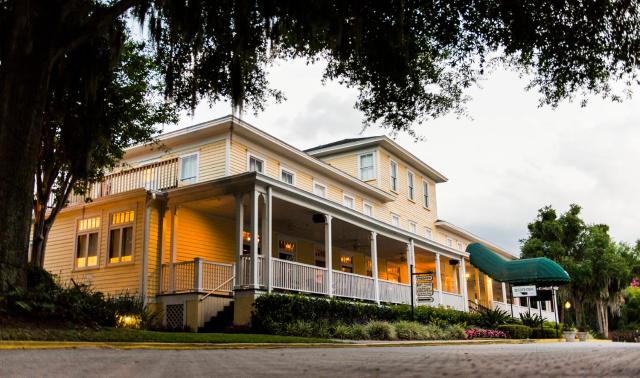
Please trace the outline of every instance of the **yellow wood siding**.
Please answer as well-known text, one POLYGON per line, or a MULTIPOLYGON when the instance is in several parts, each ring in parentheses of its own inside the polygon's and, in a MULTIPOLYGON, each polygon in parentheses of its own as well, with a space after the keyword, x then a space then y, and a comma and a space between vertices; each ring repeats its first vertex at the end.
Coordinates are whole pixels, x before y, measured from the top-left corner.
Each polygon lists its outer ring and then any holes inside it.
POLYGON ((147 280, 148 284, 147 289, 147 295, 152 296, 159 293, 159 278, 160 256, 160 250, 162 246, 162 241, 160 231, 160 224, 161 220, 160 215, 160 205, 151 208, 151 212, 149 222, 148 260, 147 280))
POLYGON ((225 172, 226 140, 220 140, 204 146, 199 149, 199 175, 198 180, 201 182, 216 179, 224 176, 225 172))
POLYGON ((183 261, 192 260, 197 257, 212 261, 227 263, 235 262, 235 243, 233 235, 235 234, 235 224, 233 220, 215 216, 187 208, 179 208, 177 212, 177 226, 176 261, 183 261))
MULTIPOLYGON (((350 154, 334 156, 331 156, 321 159, 331 165, 356 178, 360 179, 359 165, 358 160, 361 154, 364 153, 374 152, 374 166, 376 169, 378 164, 377 159, 377 152, 370 150, 366 150, 359 152, 350 154)), ((366 182, 371 185, 377 187, 378 185, 377 179, 367 180, 366 182)))
POLYGON ((114 202, 101 205, 88 205, 82 209, 61 212, 52 227, 46 251, 44 267, 53 274, 58 275, 63 283, 68 284, 71 279, 79 283, 89 283, 95 290, 110 294, 119 294, 123 292, 138 293, 141 285, 140 275, 142 268, 142 250, 144 207, 145 199, 143 195, 139 199, 114 202), (131 263, 107 264, 108 254, 109 222, 109 213, 122 210, 135 210, 133 261, 131 263), (98 255, 98 267, 89 269, 74 269, 76 233, 76 224, 79 219, 92 217, 100 216, 101 220, 98 255))

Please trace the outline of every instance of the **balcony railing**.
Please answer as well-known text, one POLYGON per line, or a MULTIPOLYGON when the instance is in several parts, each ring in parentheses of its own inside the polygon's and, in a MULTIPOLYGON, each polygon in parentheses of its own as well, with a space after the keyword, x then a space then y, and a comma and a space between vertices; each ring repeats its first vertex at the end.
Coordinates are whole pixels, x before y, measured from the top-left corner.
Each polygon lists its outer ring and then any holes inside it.
MULTIPOLYGON (((85 195, 70 195, 68 203, 70 205, 79 204, 85 202, 86 198, 94 199, 106 196, 125 192, 136 189, 143 188, 150 190, 160 191, 177 187, 178 183, 178 158, 171 159, 113 173, 105 176, 103 181, 92 184, 85 195)), ((50 199, 49 207, 53 206, 53 198, 50 199)))

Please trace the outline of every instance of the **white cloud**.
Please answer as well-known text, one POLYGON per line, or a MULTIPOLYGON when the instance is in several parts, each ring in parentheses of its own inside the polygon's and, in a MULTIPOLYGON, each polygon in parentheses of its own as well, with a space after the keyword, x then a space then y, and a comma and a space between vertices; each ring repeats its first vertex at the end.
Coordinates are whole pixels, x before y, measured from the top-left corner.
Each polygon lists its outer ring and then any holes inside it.
MULTIPOLYGON (((585 109, 574 103, 562 103, 557 110, 538 107, 538 94, 524 91, 526 83, 514 73, 498 70, 469 94, 474 98, 468 105, 470 118, 457 118, 449 116, 415 128, 426 140, 416 143, 404 134, 396 138, 401 144, 448 177, 450 181, 438 186, 438 215, 517 253, 520 238, 526 237, 526 226, 535 216, 540 206, 551 205, 562 212, 573 202, 583 205, 586 221, 608 223, 615 238, 631 242, 640 236, 640 197, 637 193, 640 186, 640 126, 640 108, 636 99, 620 104, 593 98, 585 109)), ((243 119, 301 149, 343 138, 356 137, 361 131, 362 114, 353 108, 357 92, 334 83, 321 84, 323 65, 308 66, 302 61, 282 62, 270 70, 272 86, 284 91, 288 101, 280 104, 268 104, 266 111, 257 116, 246 114, 243 119)), ((229 104, 217 104, 213 108, 203 105, 196 110, 194 118, 183 116, 180 127, 225 115, 230 112, 229 104)), ((363 135, 377 135, 385 132, 379 129, 366 129, 363 135)))

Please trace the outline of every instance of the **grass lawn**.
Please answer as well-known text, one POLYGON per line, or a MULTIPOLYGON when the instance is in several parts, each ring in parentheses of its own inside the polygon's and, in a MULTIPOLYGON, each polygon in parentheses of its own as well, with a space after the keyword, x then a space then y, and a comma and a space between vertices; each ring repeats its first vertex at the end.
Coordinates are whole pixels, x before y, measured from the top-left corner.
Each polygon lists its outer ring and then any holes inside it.
POLYGON ((74 329, 18 328, 0 327, 0 340, 6 340, 23 341, 27 340, 40 341, 81 341, 104 342, 151 342, 174 343, 326 343, 331 341, 326 339, 256 334, 207 333, 167 332, 111 328, 105 328, 98 330, 86 329, 82 330, 74 329))

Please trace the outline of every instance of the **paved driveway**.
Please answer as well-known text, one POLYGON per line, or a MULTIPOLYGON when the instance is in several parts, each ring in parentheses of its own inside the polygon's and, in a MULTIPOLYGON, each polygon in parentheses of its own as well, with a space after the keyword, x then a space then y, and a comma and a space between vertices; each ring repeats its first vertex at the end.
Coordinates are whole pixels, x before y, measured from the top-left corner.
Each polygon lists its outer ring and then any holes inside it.
POLYGON ((533 376, 597 376, 640 377, 640 344, 594 343, 548 343, 540 344, 401 347, 289 349, 216 350, 126 350, 104 349, 38 350, 0 350, 0 377, 86 377, 90 376, 123 377, 152 376, 156 377, 249 376, 341 377, 346 376, 501 376, 510 377, 533 376))

